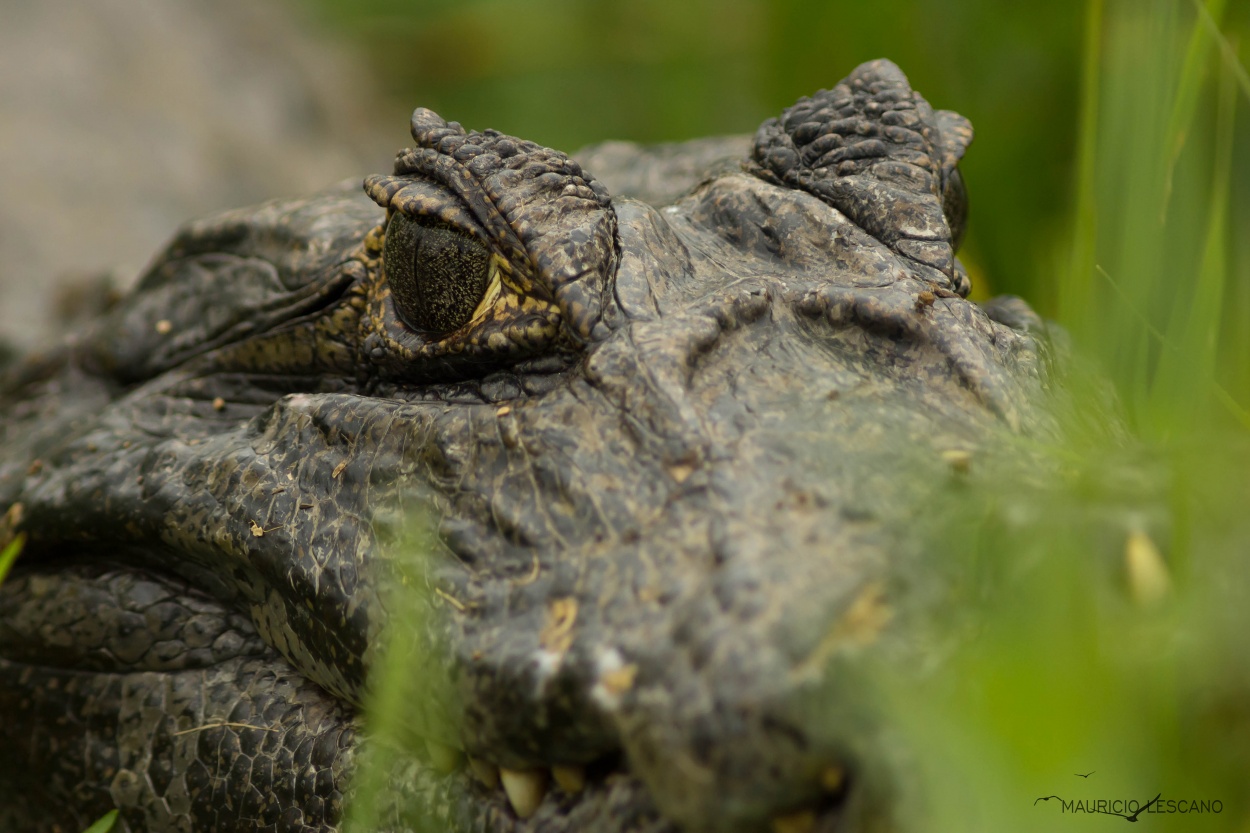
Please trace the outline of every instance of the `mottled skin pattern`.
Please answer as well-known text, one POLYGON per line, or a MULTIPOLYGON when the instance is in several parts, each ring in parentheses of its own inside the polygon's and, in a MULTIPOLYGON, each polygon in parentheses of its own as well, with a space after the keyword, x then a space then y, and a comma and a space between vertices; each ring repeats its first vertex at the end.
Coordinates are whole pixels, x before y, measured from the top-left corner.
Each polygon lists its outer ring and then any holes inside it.
POLYGON ((531 819, 518 820, 502 792, 415 755, 391 774, 393 798, 461 831, 750 831, 808 809, 820 830, 892 827, 890 757, 855 683, 861 656, 913 644, 931 594, 923 540, 912 532, 930 494, 952 483, 951 452, 981 450, 999 437, 1050 430, 1034 405, 1045 382, 1029 311, 1016 302, 985 309, 965 300, 969 281, 953 255, 951 182, 972 130, 960 116, 932 110, 891 63, 877 61, 761 126, 749 159, 715 164, 686 197, 664 208, 613 195, 567 155, 491 131, 472 133, 423 109, 413 115, 414 148, 398 155, 394 174, 366 179, 367 195, 384 208, 458 229, 491 252, 492 283, 471 322, 443 336, 414 332, 396 314, 387 278, 384 225, 376 203, 348 190, 241 211, 185 227, 130 295, 78 340, 15 367, 5 384, 0 489, 7 533, 29 536, 19 568, 0 592, 0 827, 16 830, 75 830, 117 805, 124 830, 337 830, 359 743, 357 717, 405 530, 430 518, 438 533, 422 567, 427 648, 449 672, 448 689, 411 704, 415 732, 507 769, 588 764, 585 790, 551 789, 531 819))

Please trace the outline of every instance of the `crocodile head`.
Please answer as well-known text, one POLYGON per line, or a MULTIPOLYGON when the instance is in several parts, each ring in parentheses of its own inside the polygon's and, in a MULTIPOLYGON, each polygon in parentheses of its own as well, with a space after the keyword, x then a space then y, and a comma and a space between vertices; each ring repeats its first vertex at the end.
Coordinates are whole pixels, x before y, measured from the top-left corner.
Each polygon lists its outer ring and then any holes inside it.
POLYGON ((414 148, 399 153, 393 174, 367 178, 364 190, 271 204, 186 226, 133 292, 78 341, 20 366, 9 375, 0 490, 9 529, 29 536, 22 566, 0 595, 0 707, 37 731, 0 730, 28 764, 0 767, 6 789, 36 798, 13 818, 37 828, 54 800, 72 822, 116 804, 132 830, 231 829, 249 818, 285 831, 335 828, 357 744, 356 712, 387 621, 420 622, 419 646, 447 678, 405 714, 431 751, 391 778, 396 795, 458 830, 735 831, 888 825, 890 797, 879 733, 855 670, 866 655, 910 642, 926 597, 926 547, 916 528, 969 453, 1009 433, 1044 429, 1030 404, 1042 386, 1029 312, 1017 303, 984 309, 964 299, 970 283, 954 255, 965 217, 958 163, 972 132, 961 116, 933 110, 892 63, 877 61, 763 124, 746 158, 712 164, 677 202, 661 207, 615 195, 565 154, 491 131, 471 132, 424 109, 413 114, 414 148), (418 577, 424 616, 411 621, 383 589, 394 576, 418 577), (415 518, 430 529, 417 573, 403 571, 415 518))

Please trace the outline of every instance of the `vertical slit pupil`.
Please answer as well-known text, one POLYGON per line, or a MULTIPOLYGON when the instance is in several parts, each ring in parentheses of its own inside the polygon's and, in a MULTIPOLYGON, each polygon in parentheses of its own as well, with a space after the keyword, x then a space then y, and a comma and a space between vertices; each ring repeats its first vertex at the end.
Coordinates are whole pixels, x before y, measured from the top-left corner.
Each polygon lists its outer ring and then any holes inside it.
POLYGON ((490 254, 484 246, 471 236, 444 225, 420 222, 401 212, 396 212, 388 222, 383 256, 385 272, 396 312, 404 323, 421 333, 439 335, 448 333, 468 323, 485 294, 488 282, 490 254))

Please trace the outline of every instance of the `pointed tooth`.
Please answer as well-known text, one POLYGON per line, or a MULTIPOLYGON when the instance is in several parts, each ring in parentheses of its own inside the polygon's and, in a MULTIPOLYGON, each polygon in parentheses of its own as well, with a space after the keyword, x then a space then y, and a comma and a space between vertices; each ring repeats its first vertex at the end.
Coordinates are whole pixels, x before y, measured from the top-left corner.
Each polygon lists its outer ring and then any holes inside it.
POLYGON ((576 794, 586 787, 586 772, 584 767, 579 765, 557 765, 552 767, 552 776, 558 786, 566 793, 576 794))
POLYGON ((514 811, 519 818, 528 819, 536 812, 547 791, 546 775, 545 771, 536 769, 512 770, 501 767, 499 771, 504 790, 514 811))
POLYGON ((488 788, 493 789, 498 788, 500 784, 500 775, 499 768, 493 764, 470 756, 468 759, 469 766, 475 777, 488 788))
POLYGON ((815 828, 815 814, 811 811, 803 811, 773 818, 771 826, 773 833, 809 833, 815 828))
POLYGON ((425 743, 433 768, 442 774, 450 774, 458 769, 460 762, 460 751, 452 747, 427 739, 425 743))

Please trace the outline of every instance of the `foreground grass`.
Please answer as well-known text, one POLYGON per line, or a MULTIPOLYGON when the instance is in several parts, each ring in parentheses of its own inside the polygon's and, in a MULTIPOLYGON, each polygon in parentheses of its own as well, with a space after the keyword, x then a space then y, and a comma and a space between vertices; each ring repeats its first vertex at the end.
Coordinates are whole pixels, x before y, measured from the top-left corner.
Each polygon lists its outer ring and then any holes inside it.
POLYGON ((119 810, 112 810, 107 813, 88 828, 84 833, 109 833, 113 829, 118 818, 119 810))
POLYGON ((4 581, 23 548, 25 541, 25 534, 19 534, 0 551, 0 584, 4 581))
POLYGON ((1218 33, 1224 2, 1090 0, 1088 9, 1075 225, 1066 259, 1057 252, 1060 315, 1087 370, 1067 377, 1074 408, 1066 417, 1065 442, 1047 451, 1058 475, 1048 488, 975 488, 952 511, 945 556, 968 564, 965 590, 979 613, 974 638, 965 639, 941 669, 921 679, 883 672, 881 684, 920 759, 923 829, 1040 831, 1114 824, 1097 800, 1155 803, 1138 821, 1155 830, 1250 830, 1245 776, 1250 770, 1250 512, 1250 459, 1245 300, 1250 289, 1244 238, 1230 235, 1238 194, 1235 113, 1250 92, 1232 46, 1218 33), (1110 442, 1089 428, 1124 419, 1135 436, 1110 442), (1089 377, 1112 380, 1119 405, 1104 405, 1089 377), (1143 590, 1142 558, 1161 567, 1143 590))

